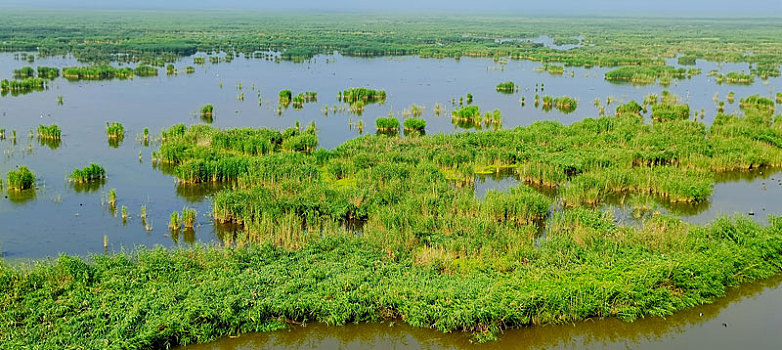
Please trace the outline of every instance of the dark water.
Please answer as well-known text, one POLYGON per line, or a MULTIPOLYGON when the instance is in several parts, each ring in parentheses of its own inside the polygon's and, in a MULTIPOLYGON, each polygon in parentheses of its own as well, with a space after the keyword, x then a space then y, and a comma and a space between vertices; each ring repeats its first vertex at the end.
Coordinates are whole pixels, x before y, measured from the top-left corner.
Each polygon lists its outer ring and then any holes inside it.
MULTIPOLYGON (((155 140, 147 144, 138 140, 145 127, 154 135, 175 123, 201 123, 196 114, 202 104, 215 105, 214 127, 266 127, 279 129, 316 121, 322 147, 332 148, 363 133, 374 133, 375 119, 391 113, 400 118, 414 104, 423 106, 428 134, 462 132, 450 122, 451 100, 473 94, 475 104, 486 110, 501 109, 503 116, 502 128, 523 126, 539 120, 555 120, 568 123, 599 114, 592 100, 612 96, 615 102, 606 109, 609 115, 618 104, 634 99, 640 101, 646 93, 660 93, 664 88, 657 85, 640 86, 607 83, 603 78, 607 68, 567 68, 562 76, 537 71, 538 62, 509 60, 506 64, 488 59, 423 59, 415 57, 357 58, 337 56, 319 56, 306 63, 237 58, 231 63, 195 65, 196 73, 167 76, 162 68, 159 76, 129 80, 70 82, 62 78, 54 80, 47 91, 0 98, 0 129, 6 129, 6 138, 0 141, 0 174, 4 179, 8 171, 25 164, 37 174, 37 190, 21 194, 5 193, 0 200, 0 254, 7 258, 36 258, 66 253, 73 254, 102 253, 105 235, 109 252, 141 246, 189 244, 196 241, 218 243, 223 232, 237 228, 215 227, 209 217, 209 195, 217 188, 178 186, 173 177, 152 166, 150 154, 158 148, 155 140), (336 92, 352 87, 368 87, 387 90, 387 103, 367 106, 362 116, 341 112, 323 115, 322 107, 338 105, 336 92), (74 168, 87 166, 91 161, 105 166, 109 177, 101 187, 73 188, 65 178, 74 168), (534 108, 535 84, 546 86, 540 95, 569 96, 579 99, 579 109, 569 114, 534 108), (302 110, 283 109, 281 116, 277 112, 278 92, 283 89, 318 92, 318 102, 306 104, 302 110), (166 229, 170 214, 186 207, 196 208, 200 216, 195 231, 172 234, 166 229), (39 124, 58 124, 64 133, 60 145, 45 144, 27 136, 39 124), (125 125, 126 138, 114 147, 107 142, 104 123, 117 120, 125 125), (130 217, 124 221, 103 203, 110 189, 117 189, 118 207, 127 206, 130 217), (502 95, 494 90, 497 83, 511 80, 521 85, 520 92, 502 95), (148 225, 143 225, 139 215, 142 204, 147 207, 148 225), (435 103, 444 107, 440 117, 434 114, 435 103), (15 144, 10 137, 12 129, 18 131, 15 144), (526 97, 526 107, 522 107, 518 99, 526 97), (63 105, 57 103, 57 96, 63 96, 63 105), (259 90, 264 104, 257 103, 259 90)), ((755 94, 767 95, 782 86, 782 77, 747 85, 718 85, 704 73, 716 68, 723 72, 748 69, 748 64, 717 64, 699 61, 704 74, 666 87, 697 110, 705 109, 707 124, 716 116, 715 91, 723 100, 729 91, 736 91, 736 99, 755 94)), ((723 185, 739 189, 722 191, 719 184, 707 209, 701 211, 705 222, 718 213, 745 212, 750 207, 734 204, 753 201, 742 188, 758 188, 760 179, 727 181, 723 185)), ((13 59, 12 53, 0 53, 0 78, 10 78, 13 70, 31 64, 13 59)), ((33 66, 69 66, 80 65, 70 57, 37 58, 33 66)), ((758 213, 781 213, 780 201, 769 200, 753 209, 758 213)), ((174 65, 182 71, 193 62, 187 57, 174 65)), ((726 106, 727 113, 738 109, 738 102, 726 106)))
POLYGON ((727 295, 714 303, 682 311, 666 318, 648 318, 629 323, 614 319, 594 319, 563 326, 540 326, 507 330, 498 341, 484 344, 474 344, 466 334, 445 334, 434 330, 415 328, 402 324, 381 323, 350 325, 342 327, 330 327, 320 324, 313 324, 270 333, 250 334, 234 338, 226 338, 211 344, 188 346, 180 349, 188 350, 308 349, 558 349, 738 349, 742 348, 763 349, 782 349, 782 337, 779 333, 779 328, 782 323, 782 276, 771 279, 745 285, 740 288, 730 290, 727 295))

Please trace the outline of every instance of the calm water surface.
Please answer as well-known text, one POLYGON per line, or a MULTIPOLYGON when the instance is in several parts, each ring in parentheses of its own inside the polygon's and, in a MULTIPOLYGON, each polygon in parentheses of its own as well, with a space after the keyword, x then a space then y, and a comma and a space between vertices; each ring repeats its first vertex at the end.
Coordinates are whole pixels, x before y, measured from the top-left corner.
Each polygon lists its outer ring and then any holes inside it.
MULTIPOLYGON (((201 123, 196 111, 206 103, 214 104, 217 115, 212 124, 217 127, 265 127, 278 129, 315 122, 319 130, 320 146, 330 149, 363 133, 374 133, 375 119, 391 113, 401 118, 403 110, 414 104, 423 106, 428 134, 463 132, 450 121, 451 100, 473 94, 475 104, 486 110, 501 109, 504 129, 523 126, 539 120, 556 120, 566 124, 599 114, 592 101, 612 96, 615 102, 606 109, 610 115, 617 104, 664 90, 658 85, 611 84, 603 79, 607 68, 567 68, 562 76, 535 71, 540 63, 510 60, 506 65, 487 59, 423 59, 415 57, 359 58, 336 56, 318 56, 306 63, 239 58, 230 63, 195 65, 196 73, 167 76, 162 68, 160 76, 127 80, 70 82, 62 78, 54 80, 47 91, 0 98, 0 129, 17 130, 17 141, 7 137, 0 142, 3 155, 0 170, 2 176, 19 165, 26 165, 38 175, 37 191, 0 198, 0 254, 7 258, 31 258, 65 254, 101 253, 106 235, 110 252, 139 245, 175 245, 196 242, 219 242, 221 235, 236 228, 215 226, 209 218, 210 207, 209 194, 219 189, 212 186, 178 186, 174 178, 151 164, 151 153, 159 147, 156 140, 146 144, 138 140, 145 127, 155 136, 162 129, 177 123, 201 123), (387 103, 367 106, 362 116, 342 112, 323 114, 322 107, 338 105, 337 92, 352 87, 368 87, 387 90, 387 103), (72 188, 66 178, 74 168, 87 166, 92 161, 106 167, 109 177, 102 186, 86 189, 72 188), (537 94, 555 96, 567 95, 579 99, 579 108, 570 115, 533 107, 536 84, 545 88, 537 94), (318 102, 306 104, 302 110, 286 109, 277 114, 277 95, 283 89, 318 92, 318 102), (191 206, 199 211, 198 227, 193 232, 169 233, 166 227, 170 213, 191 206), (62 142, 57 147, 46 145, 27 135, 39 125, 57 123, 63 132, 62 142), (110 146, 105 135, 105 122, 120 121, 126 128, 126 138, 118 145, 110 146), (124 221, 104 203, 110 189, 116 189, 119 209, 125 205, 131 217, 124 221), (510 80, 522 86, 517 94, 497 94, 495 84, 510 80), (148 225, 142 224, 139 214, 142 204, 147 207, 148 225), (442 116, 435 116, 434 104, 445 106, 442 116), (518 99, 526 96, 527 104, 523 108, 518 99), (63 96, 63 105, 57 104, 57 96, 63 96)), ((782 206, 771 195, 780 192, 777 182, 752 175, 750 180, 734 179, 720 183, 708 205, 695 210, 693 221, 705 222, 719 214, 754 211, 759 215, 782 212, 782 206), (760 181, 767 181, 767 191, 759 193, 760 181), (764 203, 757 203, 757 197, 768 195, 764 203), (747 189, 758 193, 752 197, 747 189)), ((736 99, 755 94, 769 95, 782 85, 781 77, 746 85, 718 85, 704 73, 714 68, 724 72, 749 69, 746 64, 718 64, 699 61, 704 74, 667 86, 695 110, 706 109, 706 124, 716 116, 715 92, 722 98, 730 91, 736 91, 736 99)), ((10 78, 14 69, 29 65, 4 52, 0 57, 0 78, 10 78)), ((72 66, 80 64, 70 57, 37 58, 33 66, 72 66)), ((478 181, 476 192, 479 196, 494 184, 478 181)), ((180 71, 193 63, 190 56, 175 64, 180 71)), ((726 105, 726 113, 738 110, 738 102, 726 105)), ((499 180, 500 189, 514 185, 511 180, 499 180)))

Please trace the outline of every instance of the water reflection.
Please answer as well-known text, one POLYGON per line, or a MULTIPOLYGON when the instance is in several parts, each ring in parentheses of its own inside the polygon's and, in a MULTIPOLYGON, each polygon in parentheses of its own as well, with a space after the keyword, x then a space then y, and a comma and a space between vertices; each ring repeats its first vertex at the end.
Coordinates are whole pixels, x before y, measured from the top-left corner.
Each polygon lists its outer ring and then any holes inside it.
POLYGON ((70 187, 77 193, 86 193, 95 192, 105 185, 106 181, 105 177, 100 179, 86 182, 77 182, 69 181, 70 187))
POLYGON ((172 239, 173 243, 178 244, 181 242, 192 246, 195 242, 196 237, 196 233, 194 228, 185 228, 183 229, 179 229, 177 230, 173 229, 169 230, 171 239, 172 239))
POLYGON ((28 189, 20 191, 13 190, 9 190, 6 197, 11 202, 15 204, 23 204, 32 200, 36 198, 36 189, 28 189))
POLYGON ((210 196, 225 189, 229 189, 233 187, 234 183, 210 182, 191 184, 177 183, 176 186, 176 195, 190 203, 198 203, 202 202, 210 196))
MULTIPOLYGON (((617 223, 622 225, 639 226, 644 220, 658 213, 675 215, 688 222, 700 224, 708 223, 723 215, 746 214, 761 223, 765 223, 768 216, 782 214, 782 176, 782 170, 778 169, 759 168, 749 171, 722 173, 715 175, 714 193, 707 200, 697 203, 673 203, 655 196, 636 194, 625 194, 605 197, 601 200, 600 207, 604 210, 613 212, 617 223)), ((520 182, 515 169, 505 169, 497 173, 480 175, 474 181, 474 190, 477 197, 483 199, 489 190, 506 191, 520 182)), ((556 201, 558 197, 556 189, 532 186, 537 190, 556 201)))
POLYGON ((51 149, 51 150, 55 150, 59 148, 61 144, 61 139, 59 138, 46 138, 38 137, 38 141, 41 146, 45 146, 51 149))

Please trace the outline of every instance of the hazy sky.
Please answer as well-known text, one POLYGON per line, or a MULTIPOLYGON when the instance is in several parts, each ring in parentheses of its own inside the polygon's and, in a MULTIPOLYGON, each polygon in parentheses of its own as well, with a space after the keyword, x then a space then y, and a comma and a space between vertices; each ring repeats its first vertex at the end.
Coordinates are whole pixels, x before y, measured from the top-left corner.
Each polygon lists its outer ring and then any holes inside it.
POLYGON ((726 16, 739 15, 769 16, 776 17, 782 16, 782 0, 580 0, 473 0, 469 1, 459 0, 292 0, 285 1, 253 0, 131 0, 127 1, 107 0, 0 0, 0 6, 68 7, 106 9, 224 9, 287 10, 376 11, 399 11, 472 12, 477 11, 528 14, 604 14, 608 15, 627 14, 641 14, 720 15, 726 16))

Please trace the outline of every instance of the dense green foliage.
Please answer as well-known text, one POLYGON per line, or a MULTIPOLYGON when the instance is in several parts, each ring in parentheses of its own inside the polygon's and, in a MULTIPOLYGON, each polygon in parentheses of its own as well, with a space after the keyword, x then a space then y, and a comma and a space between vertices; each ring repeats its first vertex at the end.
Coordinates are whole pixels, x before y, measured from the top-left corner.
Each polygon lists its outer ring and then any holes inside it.
POLYGON ((120 140, 124 138, 124 131, 125 133, 124 127, 121 123, 117 122, 106 122, 106 131, 108 139, 113 139, 120 140))
POLYGON ((631 101, 627 103, 622 105, 621 105, 616 108, 616 115, 617 117, 628 114, 640 116, 643 109, 644 108, 635 101, 631 101))
POLYGON ((570 113, 576 110, 577 106, 577 100, 573 98, 567 96, 558 97, 553 99, 553 104, 555 108, 564 113, 570 113))
MULTIPOLYGON (((631 194, 655 197, 664 202, 704 202, 712 194, 715 172, 752 169, 761 166, 782 166, 782 130, 777 120, 755 108, 744 109, 745 116, 719 114, 712 128, 686 117, 686 105, 676 105, 670 94, 664 92, 662 100, 653 106, 654 125, 649 125, 638 113, 622 113, 617 117, 588 119, 565 126, 552 122, 537 122, 528 127, 487 133, 468 133, 404 139, 367 137, 352 140, 332 151, 313 151, 313 147, 294 147, 300 137, 307 137, 311 145, 318 143, 313 131, 300 134, 293 128, 282 133, 266 130, 216 130, 205 126, 175 127, 166 132, 160 151, 160 159, 176 165, 175 173, 182 182, 237 181, 238 188, 215 195, 213 216, 219 220, 244 223, 250 241, 287 241, 296 247, 306 235, 301 226, 328 225, 358 218, 379 232, 407 232, 400 237, 411 237, 420 230, 457 230, 463 213, 484 213, 485 208, 468 198, 473 194, 457 188, 473 181, 477 173, 511 169, 527 184, 556 188, 566 206, 593 205, 617 195, 631 194), (284 239, 276 232, 292 232, 284 239), (438 199, 428 198, 426 193, 436 193, 438 199), (427 190, 417 187, 425 183, 427 190)), ((398 243, 396 234, 382 239, 398 243)), ((463 111, 478 109, 468 105, 463 111)))
POLYGON ((624 81, 639 84, 653 84, 658 79, 667 79, 668 82, 671 78, 682 79, 688 77, 688 70, 684 68, 676 68, 669 66, 625 66, 613 70, 606 73, 605 79, 609 81, 624 81))
POLYGON ((181 182, 209 182, 238 180, 239 175, 254 171, 263 164, 246 157, 291 152, 312 152, 317 146, 314 123, 302 132, 295 128, 290 128, 283 131, 264 129, 237 129, 222 131, 203 125, 197 125, 188 129, 182 123, 162 132, 163 144, 155 156, 160 162, 177 165, 176 174, 181 182))
MULTIPOLYGON (((711 194, 715 172, 782 165, 782 126, 767 110, 767 97, 744 98, 743 116, 719 114, 710 128, 697 121, 677 117, 646 123, 636 112, 580 121, 567 126, 554 122, 540 122, 513 130, 397 138, 366 136, 346 142, 332 151, 317 150, 316 128, 218 130, 204 125, 176 125, 163 131, 158 160, 173 164, 176 177, 183 182, 232 181, 235 186, 214 195, 212 216, 219 221, 242 223, 244 231, 224 238, 231 249, 141 250, 130 255, 94 256, 89 263, 67 256, 26 269, 2 267, 0 285, 7 297, 0 300, 0 344, 33 344, 42 348, 81 346, 146 348, 212 340, 219 336, 281 328, 286 322, 319 321, 335 324, 390 318, 443 331, 468 331, 488 340, 504 328, 533 324, 569 322, 590 317, 618 317, 629 320, 648 315, 664 315, 720 297, 729 286, 778 273, 782 264, 782 219, 772 217, 765 228, 745 218, 723 219, 702 228, 656 214, 637 228, 617 226, 610 214, 588 207, 616 194, 652 195, 668 201, 706 201, 711 194), (512 170, 525 182, 505 192, 491 191, 479 200, 471 188, 477 173, 512 170), (549 214, 554 199, 534 189, 541 186, 553 187, 565 206, 549 214), (360 236, 347 227, 348 222, 361 222, 360 236), (535 238, 542 227, 546 238, 535 238)), ((653 106, 676 103, 676 98, 665 91, 653 106)), ((188 222, 178 212, 171 219, 176 230, 188 222)))
POLYGON ((26 66, 28 67, 24 67, 17 69, 16 68, 13 72, 13 77, 16 79, 22 79, 31 78, 35 77, 35 71, 32 67, 26 66))
POLYGON ((653 120, 657 122, 661 122, 677 120, 687 120, 690 116, 690 112, 689 105, 681 104, 666 104, 663 103, 659 104, 654 104, 652 111, 652 116, 653 120))
POLYGON ((133 69, 129 68, 118 68, 108 65, 98 65, 96 66, 90 66, 68 67, 63 68, 62 73, 65 78, 69 80, 102 80, 118 78, 119 79, 133 78, 133 69))
POLYGON ((706 227, 689 226, 663 217, 649 221, 640 229, 618 227, 604 214, 591 211, 574 211, 557 215, 548 228, 547 238, 539 248, 522 239, 504 247, 498 258, 445 255, 440 247, 459 236, 423 232, 413 240, 427 257, 424 262, 405 251, 388 251, 349 233, 327 230, 324 239, 293 251, 268 246, 231 249, 203 248, 171 250, 140 250, 134 254, 94 255, 89 262, 77 257, 62 256, 53 261, 24 268, 0 267, 0 339, 5 348, 165 348, 179 344, 208 342, 222 336, 283 328, 288 323, 319 321, 331 325, 396 318, 417 327, 429 327, 445 332, 466 331, 475 333, 479 340, 489 339, 505 328, 534 324, 563 323, 591 317, 618 317, 627 321, 646 316, 666 316, 679 309, 699 305, 724 295, 727 287, 779 273, 782 262, 782 219, 772 218, 768 227, 761 227, 746 218, 722 219, 706 227))
POLYGON ((686 55, 678 57, 677 62, 680 65, 695 65, 696 63, 696 57, 694 56, 689 56, 686 55))
POLYGON ((713 72, 709 72, 709 75, 714 77, 715 81, 719 84, 725 83, 730 84, 742 84, 746 85, 754 83, 754 76, 746 73, 742 71, 740 72, 730 72, 726 74, 722 74, 715 71, 711 71, 713 72))
POLYGON ((133 71, 134 75, 144 77, 153 76, 157 76, 158 74, 158 69, 154 67, 152 67, 148 65, 140 65, 133 69, 133 71))
POLYGON ((44 139, 58 140, 61 139, 61 131, 56 123, 48 126, 44 125, 39 125, 37 132, 38 137, 44 139))
POLYGON ((201 107, 200 112, 201 117, 210 119, 213 118, 214 114, 214 109, 213 105, 209 104, 208 104, 201 107))
POLYGON ((33 91, 40 91, 46 89, 46 81, 42 78, 26 78, 19 80, 11 80, 3 79, 0 83, 0 92, 4 95, 10 92, 11 94, 27 93, 33 91))
POLYGON ((29 170, 26 166, 20 166, 15 170, 9 171, 8 176, 8 186, 9 190, 19 191, 23 190, 30 189, 34 186, 35 180, 35 176, 33 172, 29 170))
POLYGON ((69 178, 70 181, 76 183, 87 183, 92 182, 99 181, 106 178, 106 172, 104 168, 99 165, 95 163, 91 163, 90 165, 84 168, 80 169, 74 169, 69 178))
POLYGON ((295 109, 302 109, 305 103, 317 102, 317 92, 308 91, 306 92, 297 94, 292 100, 292 104, 295 109))
POLYGON ((424 119, 420 118, 409 118, 403 121, 404 129, 408 131, 416 131, 420 132, 424 131, 426 126, 426 122, 424 119))
MULTIPOLYGON (((509 130, 426 136, 424 119, 407 117, 402 125, 416 137, 359 137, 331 150, 319 149, 316 125, 277 130, 247 128, 222 130, 203 125, 175 125, 161 132, 161 144, 153 159, 167 165, 182 186, 205 182, 231 183, 213 197, 213 219, 242 225, 241 233, 224 235, 225 248, 159 249, 92 257, 88 260, 65 256, 30 266, 10 267, 0 260, 0 348, 161 348, 247 332, 277 329, 291 323, 319 321, 334 325, 387 318, 437 330, 473 332, 481 341, 492 338, 508 327, 567 322, 594 317, 617 317, 628 320, 650 315, 661 316, 723 296, 726 287, 779 273, 782 266, 782 219, 772 216, 764 227, 744 217, 722 218, 707 226, 690 225, 663 215, 652 215, 637 227, 618 226, 611 214, 593 207, 617 196, 633 201, 705 203, 710 197, 717 172, 782 166, 782 118, 774 115, 781 95, 742 97, 738 114, 718 113, 711 126, 690 118, 689 106, 665 92, 619 106, 614 117, 589 118, 567 125, 549 121, 509 130), (472 191, 477 175, 509 171, 523 182, 505 191, 491 190, 481 199, 472 191), (651 122, 643 120, 647 105, 652 107, 651 122)), ((685 51, 678 63, 690 64, 697 59, 750 63, 751 73, 714 75, 716 81, 743 83, 750 79, 778 76, 782 55, 782 29, 774 19, 731 20, 575 19, 457 16, 367 16, 363 14, 141 13, 11 12, 0 29, 0 50, 38 50, 39 57, 70 52, 83 62, 104 63, 114 60, 139 63, 135 69, 98 65, 63 68, 66 79, 110 79, 149 75, 182 56, 205 51, 210 63, 229 62, 240 53, 271 60, 266 51, 279 51, 280 59, 303 60, 336 50, 349 56, 416 55, 424 57, 486 57, 535 60, 550 74, 563 74, 568 66, 620 67, 605 74, 606 80, 665 84, 697 74, 700 70, 666 67, 665 60, 685 51), (570 50, 555 50, 524 40, 548 34, 558 43, 585 44, 570 50)), ((2 93, 42 89, 55 71, 20 68, 17 80, 0 82, 2 93)), ((451 119, 460 126, 502 125, 500 111, 482 113, 476 105, 454 109, 451 119)), ((386 91, 352 87, 337 96, 359 114, 367 103, 385 103, 386 91)), ((7 174, 10 189, 32 189, 36 177, 24 166, 7 174)), ((171 215, 171 230, 190 229, 198 224, 195 210, 186 208, 171 215)), ((282 90, 279 104, 296 108, 316 99, 316 94, 282 90)), ((578 101, 569 97, 542 96, 543 109, 575 110, 578 101)), ((105 169, 95 164, 71 174, 78 181, 105 177, 105 169)), ((124 136, 123 125, 106 123, 110 143, 124 136)), ((377 130, 397 130, 398 118, 377 118, 377 130)), ((107 201, 114 211, 118 202, 113 188, 107 201)), ((423 108, 413 105, 410 114, 420 117, 423 108)), ((206 56, 197 56, 192 63, 205 64, 206 56)))
POLYGON ((399 129, 400 124, 399 120, 395 118, 390 117, 388 118, 376 118, 376 127, 378 131, 395 131, 399 129))
MULTIPOLYGON (((496 86, 496 90, 500 92, 514 92, 518 90, 518 89, 517 85, 513 82, 511 80, 507 82, 500 83, 496 86)), ((472 99, 467 99, 470 100, 472 99)))
MULTIPOLYGON (((226 61, 240 52, 250 57, 267 57, 256 53, 271 50, 281 52, 281 59, 303 60, 318 54, 329 54, 336 50, 344 55, 367 56, 392 55, 418 55, 424 57, 506 57, 539 61, 554 67, 581 66, 664 65, 664 58, 671 58, 680 53, 706 60, 753 63, 753 73, 761 77, 778 75, 782 56, 782 43, 775 39, 782 36, 782 31, 774 19, 700 19, 696 20, 620 18, 577 19, 573 18, 528 18, 516 16, 440 15, 403 15, 262 13, 258 12, 143 12, 53 11, 7 8, 5 25, 0 30, 0 51, 38 51, 39 56, 55 55, 70 52, 82 62, 107 63, 113 60, 129 62, 173 62, 176 58, 197 53, 227 50, 226 61), (569 50, 556 50, 528 41, 543 34, 567 41, 583 35, 582 46, 569 50)), ((203 64, 205 56, 194 58, 194 64, 203 64)))

